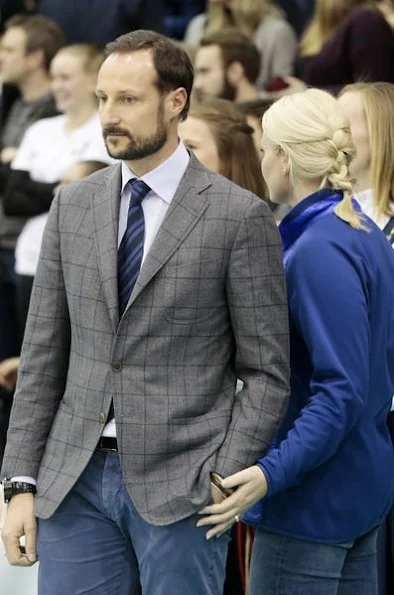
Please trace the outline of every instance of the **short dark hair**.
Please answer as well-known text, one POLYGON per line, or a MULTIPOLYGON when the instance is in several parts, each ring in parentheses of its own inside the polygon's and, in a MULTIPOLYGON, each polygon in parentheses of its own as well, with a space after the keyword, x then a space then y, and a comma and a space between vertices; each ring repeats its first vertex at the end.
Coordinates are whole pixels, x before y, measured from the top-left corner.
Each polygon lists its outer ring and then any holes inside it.
POLYGON ((115 41, 108 43, 105 48, 105 58, 114 53, 131 53, 146 50, 151 50, 153 58, 153 62, 157 73, 157 79, 156 83, 160 93, 166 93, 179 87, 185 88, 187 95, 187 101, 180 115, 181 120, 186 119, 189 110, 190 100, 194 77, 193 66, 187 53, 180 47, 171 41, 168 37, 149 30, 136 30, 118 37, 115 41))
POLYGON ((25 32, 26 38, 26 53, 34 52, 39 50, 43 50, 44 60, 44 68, 48 71, 52 60, 60 48, 64 45, 65 41, 64 35, 61 29, 55 22, 48 18, 40 15, 16 15, 5 22, 5 29, 6 31, 12 28, 20 28, 25 32))
POLYGON ((236 29, 232 28, 227 28, 220 32, 203 37, 200 46, 205 47, 215 45, 220 48, 225 70, 234 62, 239 62, 242 66, 246 77, 250 83, 255 84, 259 75, 261 66, 261 56, 259 51, 251 39, 240 32, 236 29))

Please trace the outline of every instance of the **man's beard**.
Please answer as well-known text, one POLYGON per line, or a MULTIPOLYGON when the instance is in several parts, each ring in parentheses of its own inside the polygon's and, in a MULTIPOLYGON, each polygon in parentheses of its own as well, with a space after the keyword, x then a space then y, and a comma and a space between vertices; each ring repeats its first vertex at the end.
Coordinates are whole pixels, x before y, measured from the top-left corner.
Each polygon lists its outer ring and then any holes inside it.
POLYGON ((142 159, 150 156, 158 152, 166 143, 168 136, 163 117, 163 105, 159 106, 157 120, 158 122, 156 131, 149 136, 134 136, 128 131, 116 126, 108 126, 103 129, 103 135, 107 150, 110 156, 116 159, 120 159, 128 161, 133 161, 142 159), (128 137, 129 141, 126 147, 122 149, 118 149, 114 146, 110 147, 106 137, 111 134, 123 134, 128 137))
POLYGON ((220 96, 222 99, 226 99, 232 101, 234 101, 236 97, 236 87, 231 84, 228 79, 227 75, 225 75, 223 85, 222 91, 220 96))
POLYGON ((229 81, 227 75, 224 75, 221 89, 218 95, 213 95, 205 91, 198 89, 195 92, 196 97, 198 102, 202 103, 207 100, 212 99, 213 97, 217 98, 226 99, 232 101, 234 101, 236 97, 236 88, 229 81))

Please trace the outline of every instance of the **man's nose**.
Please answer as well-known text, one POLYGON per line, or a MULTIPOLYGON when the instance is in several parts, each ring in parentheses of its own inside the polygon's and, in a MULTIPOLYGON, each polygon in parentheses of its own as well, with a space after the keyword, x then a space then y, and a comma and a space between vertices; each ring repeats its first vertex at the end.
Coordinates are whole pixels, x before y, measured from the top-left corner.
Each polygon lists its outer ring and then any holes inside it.
POLYGON ((117 124, 121 121, 119 117, 113 109, 108 105, 104 105, 106 106, 101 106, 99 109, 100 120, 102 125, 106 125, 117 124))

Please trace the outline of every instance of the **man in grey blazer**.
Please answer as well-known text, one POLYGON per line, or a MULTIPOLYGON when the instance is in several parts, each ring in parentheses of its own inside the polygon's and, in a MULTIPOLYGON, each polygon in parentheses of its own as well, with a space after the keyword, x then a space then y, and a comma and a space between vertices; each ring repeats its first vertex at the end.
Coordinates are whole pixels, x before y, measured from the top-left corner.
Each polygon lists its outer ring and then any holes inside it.
POLYGON ((210 472, 226 476, 248 466, 264 453, 285 412, 289 387, 287 311, 281 245, 269 208, 258 198, 203 167, 178 140, 177 125, 187 114, 194 72, 186 54, 162 35, 138 30, 110 43, 97 83, 100 117, 109 154, 123 161, 59 191, 50 212, 32 296, 2 474, 9 503, 3 538, 9 562, 26 566, 40 558, 39 595, 73 595, 79 593, 130 595, 139 578, 145 595, 221 594, 229 534, 207 541, 204 529, 196 527, 198 512, 212 499, 210 472), (236 377, 244 381, 243 389, 235 395, 236 377), (26 553, 19 543, 20 536, 26 535, 26 553))

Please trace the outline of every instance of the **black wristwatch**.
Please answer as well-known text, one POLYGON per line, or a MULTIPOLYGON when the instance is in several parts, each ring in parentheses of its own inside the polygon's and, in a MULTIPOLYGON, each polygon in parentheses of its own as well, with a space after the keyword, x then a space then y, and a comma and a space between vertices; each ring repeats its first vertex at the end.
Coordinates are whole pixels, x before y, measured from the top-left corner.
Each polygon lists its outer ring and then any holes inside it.
POLYGON ((13 496, 23 493, 31 493, 36 494, 36 486, 32 484, 26 482, 16 481, 12 481, 9 479, 3 479, 4 498, 4 502, 9 503, 13 496))

